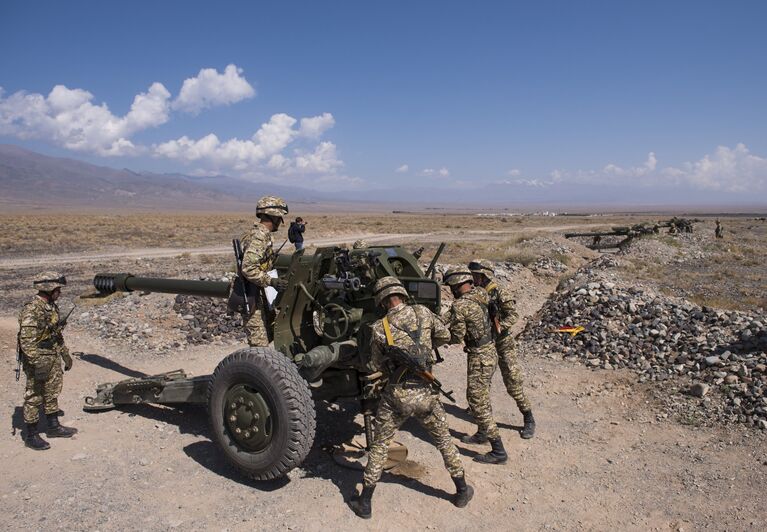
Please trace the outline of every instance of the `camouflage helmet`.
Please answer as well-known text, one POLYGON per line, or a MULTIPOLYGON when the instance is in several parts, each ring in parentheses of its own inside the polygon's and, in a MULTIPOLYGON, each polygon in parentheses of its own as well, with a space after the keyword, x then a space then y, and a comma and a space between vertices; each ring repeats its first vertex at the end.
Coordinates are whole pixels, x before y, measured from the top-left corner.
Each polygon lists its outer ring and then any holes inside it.
POLYGON ((489 261, 485 259, 475 259, 468 264, 468 267, 471 272, 481 274, 488 278, 494 275, 494 271, 493 264, 489 261))
POLYGON ((61 288, 67 284, 66 277, 58 272, 50 271, 46 271, 37 275, 33 280, 33 286, 37 291, 51 292, 57 288, 61 288))
POLYGON ((354 242, 352 248, 355 249, 364 249, 369 247, 367 242, 363 239, 359 239, 354 242))
POLYGON ((287 203, 282 198, 274 196, 264 196, 257 201, 256 211, 256 215, 267 215, 281 218, 289 212, 287 203))
POLYGON ((443 282, 451 287, 457 286, 467 282, 473 282, 473 277, 471 271, 466 268, 458 266, 460 267, 451 267, 446 270, 443 276, 443 282))
POLYGON ((386 297, 393 295, 400 295, 406 298, 409 296, 404 286, 398 278, 391 276, 384 276, 375 283, 374 292, 375 304, 378 306, 384 301, 386 297))

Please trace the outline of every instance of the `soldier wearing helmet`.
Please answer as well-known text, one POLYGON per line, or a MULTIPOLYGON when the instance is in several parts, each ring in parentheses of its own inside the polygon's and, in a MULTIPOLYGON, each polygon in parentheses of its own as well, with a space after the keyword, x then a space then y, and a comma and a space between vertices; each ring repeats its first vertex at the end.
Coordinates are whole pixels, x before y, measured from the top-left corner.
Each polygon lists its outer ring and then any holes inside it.
POLYGON ((444 273, 443 282, 449 286, 455 298, 449 314, 449 327, 451 334, 451 343, 464 343, 464 350, 467 354, 467 401, 478 428, 476 433, 486 435, 492 447, 491 452, 473 457, 475 461, 484 463, 501 464, 508 460, 498 428, 493 418, 490 396, 491 383, 498 359, 494 342, 494 334, 489 313, 490 298, 484 289, 474 286, 472 272, 465 267, 451 267, 444 273))
POLYGON ((57 419, 60 413, 58 399, 63 385, 62 360, 65 372, 72 368, 72 359, 64 343, 58 307, 55 302, 60 296, 62 287, 66 285, 66 277, 56 272, 49 271, 42 273, 35 277, 32 284, 37 293, 28 304, 24 306, 19 316, 18 348, 22 361, 26 382, 23 410, 23 415, 26 426, 25 446, 35 450, 45 450, 51 447, 40 435, 37 428, 41 405, 47 420, 46 435, 51 438, 62 437, 70 437, 76 433, 77 429, 62 426, 57 419))
MULTIPOLYGON (((240 238, 243 251, 242 271, 246 279, 261 289, 270 286, 280 291, 285 290, 287 286, 287 280, 270 277, 268 272, 273 269, 275 257, 273 250, 272 233, 277 231, 283 222, 283 216, 288 214, 288 205, 282 198, 271 196, 264 196, 258 201, 256 211, 257 220, 252 228, 240 238)), ((248 344, 253 347, 263 347, 268 346, 270 336, 266 330, 273 325, 266 322, 267 310, 267 303, 263 290, 259 290, 261 297, 256 298, 256 303, 250 316, 244 318, 244 324, 247 336, 248 344)))
MULTIPOLYGON (((469 269, 473 275, 475 285, 482 287, 488 292, 491 302, 490 306, 492 317, 497 327, 495 343, 498 356, 498 363, 507 392, 515 401, 524 418, 524 425, 520 433, 522 438, 526 439, 534 437, 535 423, 530 403, 524 392, 522 372, 518 360, 515 340, 511 333, 511 329, 518 319, 514 298, 510 290, 495 278, 492 262, 482 259, 478 259, 469 263, 469 269)), ((470 437, 479 443, 487 439, 485 435, 478 433, 470 437)))
POLYGON ((407 305, 408 293, 397 277, 386 276, 377 281, 374 287, 375 304, 386 309, 386 316, 372 325, 371 343, 372 365, 374 370, 383 372, 387 383, 382 393, 376 417, 373 442, 370 446, 367 464, 364 471, 362 492, 350 504, 356 515, 365 518, 372 517, 371 499, 387 458, 388 450, 397 430, 409 417, 414 416, 429 433, 442 455, 446 467, 454 481, 457 491, 452 502, 458 507, 465 507, 473 495, 473 488, 466 484, 463 466, 457 449, 451 438, 444 408, 429 384, 407 367, 399 364, 390 354, 393 348, 401 349, 430 369, 434 362, 433 348, 448 342, 450 333, 440 319, 423 305, 407 305))

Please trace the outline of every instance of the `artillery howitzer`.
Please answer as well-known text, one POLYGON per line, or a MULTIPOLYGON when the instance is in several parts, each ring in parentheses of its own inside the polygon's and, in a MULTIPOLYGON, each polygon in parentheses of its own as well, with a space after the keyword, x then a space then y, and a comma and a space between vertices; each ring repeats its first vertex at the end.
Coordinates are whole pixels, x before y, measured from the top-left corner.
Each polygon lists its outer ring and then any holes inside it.
POLYGON ((701 222, 701 220, 697 218, 692 219, 674 217, 664 222, 659 223, 657 226, 667 228, 670 234, 686 232, 689 233, 693 233, 694 225, 696 223, 701 222))
POLYGON ((610 231, 573 233, 566 233, 564 236, 569 239, 576 238, 589 238, 592 240, 585 245, 589 248, 595 250, 611 249, 616 248, 622 251, 626 249, 635 238, 651 234, 657 234, 659 231, 659 224, 640 223, 630 226, 620 226, 612 227, 610 231), (602 240, 607 236, 607 240, 602 240))
MULTIPOLYGON (((370 325, 382 315, 374 303, 373 288, 376 280, 386 275, 401 278, 412 300, 439 313, 440 287, 432 276, 442 245, 424 274, 413 254, 399 246, 376 246, 351 251, 334 247, 319 248, 312 256, 299 251, 291 255, 278 256, 275 266, 280 278, 288 279, 288 288, 277 296, 274 306, 276 317, 270 327, 275 347, 244 348, 228 355, 218 365, 212 375, 189 378, 182 370, 146 377, 99 385, 95 397, 86 398, 85 411, 107 410, 122 404, 152 403, 173 405, 192 404, 207 405, 213 440, 237 470, 259 481, 283 476, 303 461, 312 446, 315 433, 315 400, 335 401, 340 398, 355 398, 361 401, 367 440, 372 436, 372 415, 379 392, 377 382, 380 376, 370 368, 370 325)), ((237 283, 201 281, 136 277, 129 274, 99 274, 94 279, 94 286, 104 295, 118 291, 145 291, 213 297, 237 300, 237 283)))

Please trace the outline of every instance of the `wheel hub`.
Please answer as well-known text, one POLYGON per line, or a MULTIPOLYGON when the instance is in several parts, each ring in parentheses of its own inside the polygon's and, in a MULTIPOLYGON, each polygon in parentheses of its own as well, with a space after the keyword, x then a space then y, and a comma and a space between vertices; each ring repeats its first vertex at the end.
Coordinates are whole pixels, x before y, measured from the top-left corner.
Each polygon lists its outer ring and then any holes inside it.
POLYGON ((225 396, 224 407, 224 417, 229 434, 237 445, 248 451, 260 451, 267 447, 272 438, 272 421, 270 408, 260 393, 243 384, 239 384, 230 388, 225 396))

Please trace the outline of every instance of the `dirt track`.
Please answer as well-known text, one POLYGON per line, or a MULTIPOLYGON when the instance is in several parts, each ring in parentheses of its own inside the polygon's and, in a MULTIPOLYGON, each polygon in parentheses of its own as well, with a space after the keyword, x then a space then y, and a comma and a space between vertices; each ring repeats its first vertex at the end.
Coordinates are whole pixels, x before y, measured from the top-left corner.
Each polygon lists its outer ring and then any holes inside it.
MULTIPOLYGON (((0 258, 0 269, 26 268, 41 265, 50 266, 103 261, 124 258, 137 258, 150 259, 174 257, 183 254, 190 256, 232 254, 231 246, 209 246, 197 248, 143 248, 100 252, 64 253, 52 255, 37 255, 33 257, 15 258, 0 258)), ((605 224, 577 224, 505 231, 478 231, 464 230, 457 232, 402 233, 356 233, 309 240, 308 245, 319 247, 345 243, 349 244, 360 238, 372 243, 379 243, 391 241, 406 242, 416 239, 422 242, 450 242, 464 240, 495 240, 521 233, 542 232, 552 232, 599 227, 605 224)), ((288 242, 287 246, 292 247, 288 242)))
MULTIPOLYGON (((92 394, 96 383, 181 368, 195 374, 208 373, 233 347, 197 347, 162 359, 107 346, 84 330, 67 331, 69 348, 87 353, 66 376, 62 404, 67 421, 81 430, 72 440, 54 440, 51 450, 40 454, 24 448, 13 428, 21 425, 19 404, 24 387, 12 379, 15 318, 0 318, 3 378, 0 389, 5 430, 0 441, 4 485, 0 528, 7 530, 64 528, 69 530, 166 529, 291 529, 295 530, 378 529, 494 530, 504 529, 619 530, 764 529, 767 520, 763 499, 767 470, 767 445, 763 434, 739 428, 703 429, 657 420, 652 395, 627 372, 594 372, 581 366, 550 359, 524 360, 528 391, 535 406, 539 432, 533 440, 521 440, 517 433, 521 418, 496 375, 493 398, 495 410, 511 459, 506 466, 482 466, 469 459, 485 447, 459 444, 476 497, 465 510, 454 509, 448 499, 454 489, 436 450, 424 441, 428 437, 414 422, 407 423, 397 438, 410 448, 410 461, 395 474, 386 474, 375 495, 373 521, 360 521, 344 503, 356 490, 361 473, 338 467, 324 449, 361 431, 354 402, 331 408, 319 404, 317 439, 308 460, 286 480, 267 484, 245 481, 227 466, 208 438, 207 420, 204 410, 136 407, 89 415, 80 410, 83 396, 92 394)), ((437 367, 439 378, 461 398, 465 389, 465 356, 458 348, 445 351, 447 362, 437 367)), ((530 315, 545 298, 545 286, 523 280, 517 286, 523 315, 530 315)), ((462 410, 466 400, 460 399, 457 407, 447 405, 451 426, 457 437, 473 429, 462 410)))

